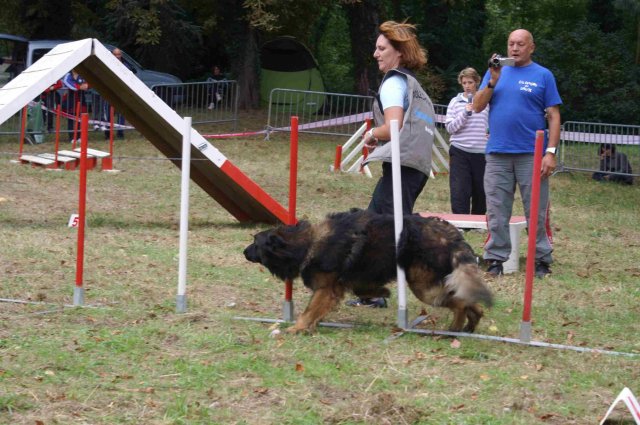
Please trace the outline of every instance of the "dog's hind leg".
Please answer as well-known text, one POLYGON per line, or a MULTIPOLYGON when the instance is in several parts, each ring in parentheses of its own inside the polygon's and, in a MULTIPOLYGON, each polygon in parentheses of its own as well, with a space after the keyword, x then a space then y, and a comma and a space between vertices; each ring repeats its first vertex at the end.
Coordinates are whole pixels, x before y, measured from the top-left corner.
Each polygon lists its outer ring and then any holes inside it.
POLYGON ((474 304, 466 307, 465 309, 465 313, 468 321, 466 326, 463 329, 464 332, 473 333, 476 327, 483 315, 483 311, 482 307, 478 304, 474 304))
POLYGON ((344 296, 345 289, 337 283, 334 275, 325 275, 321 277, 321 281, 314 282, 317 289, 314 289, 313 294, 309 303, 305 310, 298 318, 293 326, 289 327, 286 331, 290 333, 296 333, 304 331, 313 332, 318 322, 332 310, 340 301, 344 296))
MULTIPOLYGON (((442 306, 449 308, 453 312, 454 316, 453 320, 449 328, 450 331, 455 332, 459 332, 463 330, 463 327, 467 318, 467 310, 468 308, 463 300, 458 299, 453 297, 448 299, 446 303, 442 306)), ((473 325, 474 330, 477 321, 473 325)), ((473 330, 469 331, 473 333, 473 330)))

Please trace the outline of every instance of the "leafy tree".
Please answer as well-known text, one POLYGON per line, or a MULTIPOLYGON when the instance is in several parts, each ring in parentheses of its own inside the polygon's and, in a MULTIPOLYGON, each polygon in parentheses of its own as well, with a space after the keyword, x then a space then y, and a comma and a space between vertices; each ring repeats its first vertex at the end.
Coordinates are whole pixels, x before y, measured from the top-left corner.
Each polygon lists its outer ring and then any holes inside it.
POLYGON ((74 22, 72 18, 72 6, 71 2, 62 0, 26 0, 21 2, 18 12, 22 23, 27 31, 26 34, 31 38, 52 38, 67 39, 70 37, 74 22), (60 24, 64 21, 64 25, 60 24))
POLYGON ((614 0, 613 5, 618 11, 623 13, 623 21, 625 24, 623 30, 632 44, 635 44, 635 58, 634 60, 636 65, 640 65, 640 1, 636 0, 614 0))
POLYGON ((197 59, 187 52, 196 52, 200 44, 200 35, 201 29, 190 21, 185 11, 176 0, 111 0, 106 3, 106 11, 104 19, 107 38, 132 54, 148 67, 172 73, 183 77, 187 76, 190 68, 197 59))
POLYGON ((601 122, 637 125, 640 114, 640 106, 637 101, 640 96, 640 66, 633 64, 633 52, 628 49, 623 37, 620 33, 604 33, 598 25, 583 20, 571 28, 559 32, 555 38, 539 40, 537 44, 538 52, 538 60, 554 72, 560 93, 563 99, 563 121, 574 120, 592 122, 601 122))
POLYGON ((352 46, 350 38, 346 36, 349 32, 349 24, 345 10, 337 6, 327 10, 316 25, 317 41, 316 59, 318 60, 321 74, 328 91, 338 93, 353 93, 355 84, 354 71, 354 65, 351 59, 352 46))

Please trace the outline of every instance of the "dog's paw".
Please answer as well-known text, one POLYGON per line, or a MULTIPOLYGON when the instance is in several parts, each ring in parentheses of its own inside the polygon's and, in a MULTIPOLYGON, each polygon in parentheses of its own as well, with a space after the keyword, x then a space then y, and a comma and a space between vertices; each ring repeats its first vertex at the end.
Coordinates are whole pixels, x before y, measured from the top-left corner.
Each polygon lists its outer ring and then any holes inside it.
POLYGON ((304 328, 294 325, 285 330, 286 333, 291 334, 298 334, 308 332, 308 328, 304 328))

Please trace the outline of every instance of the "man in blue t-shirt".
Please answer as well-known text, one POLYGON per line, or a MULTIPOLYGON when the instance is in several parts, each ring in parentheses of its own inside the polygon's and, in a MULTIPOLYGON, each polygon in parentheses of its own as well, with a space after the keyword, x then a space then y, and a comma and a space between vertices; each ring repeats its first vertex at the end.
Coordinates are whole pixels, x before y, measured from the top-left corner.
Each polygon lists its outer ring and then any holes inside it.
POLYGON ((486 194, 489 237, 485 245, 483 258, 488 262, 488 273, 496 277, 503 273, 502 263, 508 259, 511 249, 509 233, 509 223, 512 213, 516 183, 519 187, 528 221, 530 208, 533 159, 536 131, 545 129, 545 121, 549 122, 544 156, 542 160, 539 210, 536 237, 536 277, 544 277, 551 273, 552 253, 551 235, 548 223, 549 197, 549 177, 556 168, 556 152, 560 136, 560 115, 559 106, 562 102, 558 92, 553 74, 547 69, 532 61, 531 56, 536 48, 530 31, 519 29, 509 35, 507 48, 508 56, 514 59, 514 66, 490 66, 473 103, 475 112, 480 112, 490 105, 489 124, 489 137, 486 149, 486 164, 484 184, 486 194))

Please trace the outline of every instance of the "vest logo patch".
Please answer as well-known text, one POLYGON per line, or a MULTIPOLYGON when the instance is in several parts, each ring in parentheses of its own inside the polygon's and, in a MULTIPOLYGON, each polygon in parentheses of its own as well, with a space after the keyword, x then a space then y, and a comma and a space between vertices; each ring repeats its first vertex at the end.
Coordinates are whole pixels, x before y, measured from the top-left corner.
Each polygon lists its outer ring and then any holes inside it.
POLYGON ((430 116, 425 113, 418 110, 415 111, 415 116, 422 120, 427 122, 429 124, 434 125, 434 119, 430 116))

